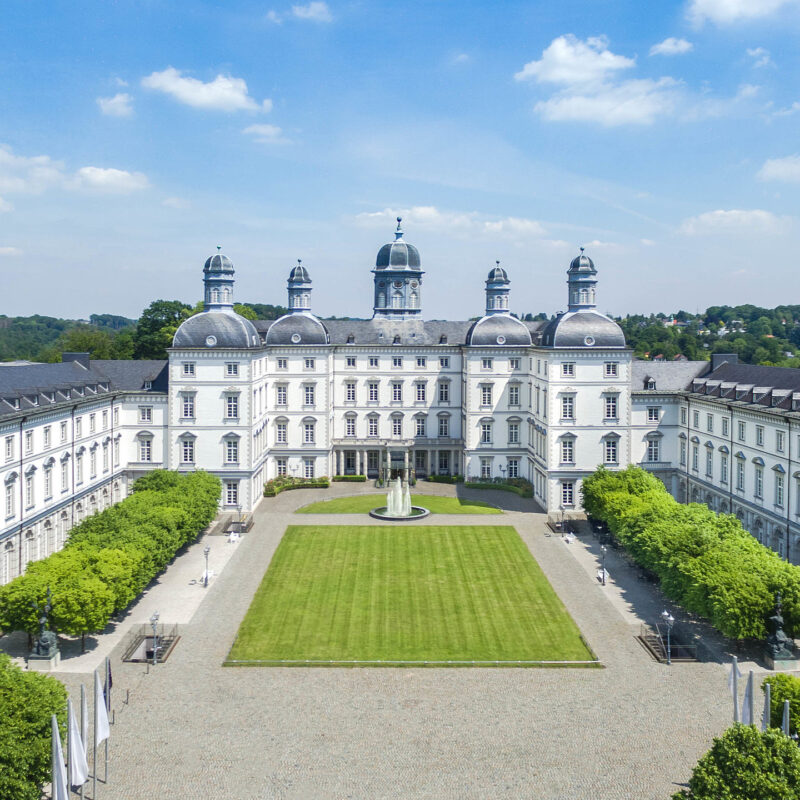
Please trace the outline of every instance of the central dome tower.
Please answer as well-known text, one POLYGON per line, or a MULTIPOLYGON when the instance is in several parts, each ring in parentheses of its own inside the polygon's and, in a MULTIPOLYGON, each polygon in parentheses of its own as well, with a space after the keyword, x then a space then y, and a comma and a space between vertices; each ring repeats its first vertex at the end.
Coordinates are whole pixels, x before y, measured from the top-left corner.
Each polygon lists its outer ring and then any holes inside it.
POLYGON ((421 289, 422 275, 420 255, 417 248, 403 240, 402 218, 398 217, 394 241, 383 246, 378 253, 374 270, 374 317, 391 318, 406 318, 419 316, 421 312, 421 289))

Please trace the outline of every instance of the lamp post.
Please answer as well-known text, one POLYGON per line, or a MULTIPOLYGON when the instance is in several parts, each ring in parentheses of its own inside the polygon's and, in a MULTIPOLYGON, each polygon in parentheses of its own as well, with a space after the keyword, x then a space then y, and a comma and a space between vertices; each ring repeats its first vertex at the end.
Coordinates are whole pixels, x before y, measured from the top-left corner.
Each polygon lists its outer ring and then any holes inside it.
POLYGON ((157 652, 158 643, 157 636, 157 628, 159 617, 159 612, 155 611, 151 617, 150 621, 153 631, 153 665, 156 665, 158 657, 157 652))
POLYGON ((671 632, 675 619, 668 611, 664 610, 661 615, 662 618, 666 626, 667 636, 667 664, 671 666, 671 632))
POLYGON ((205 558, 204 588, 207 588, 208 584, 208 562, 210 550, 210 545, 206 545, 203 551, 205 558))
POLYGON ((605 561, 607 549, 606 545, 601 545, 602 563, 601 569, 602 571, 602 585, 605 586, 606 584, 606 578, 605 561))
POLYGON ((499 469, 500 469, 503 481, 505 481, 505 477, 507 468, 503 465, 499 465, 499 469))

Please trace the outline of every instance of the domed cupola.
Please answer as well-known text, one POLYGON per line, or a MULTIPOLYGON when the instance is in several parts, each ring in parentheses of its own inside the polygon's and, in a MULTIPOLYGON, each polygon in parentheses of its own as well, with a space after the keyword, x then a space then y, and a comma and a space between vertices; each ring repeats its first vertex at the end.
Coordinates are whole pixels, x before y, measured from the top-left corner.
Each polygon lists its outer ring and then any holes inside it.
POLYGON ((486 280, 486 315, 502 313, 509 313, 509 291, 510 281, 506 272, 501 266, 498 259, 494 268, 491 269, 486 280))
POLYGON ((206 260, 203 270, 204 276, 204 311, 189 318, 180 325, 174 336, 172 347, 179 348, 253 349, 261 346, 261 341, 257 331, 251 322, 235 312, 233 306, 234 269, 232 261, 226 256, 218 252, 206 260))
POLYGON ((616 322, 596 310, 596 297, 597 271, 592 260, 584 254, 584 248, 580 248, 581 254, 573 259, 567 271, 568 279, 568 311, 559 315, 547 325, 542 334, 542 345, 546 347, 585 348, 622 348, 626 346, 623 332, 616 322))
POLYGON ((324 325, 310 310, 310 298, 312 283, 309 272, 299 258, 297 264, 292 268, 287 283, 289 312, 277 320, 269 327, 265 341, 267 345, 293 345, 327 344, 329 340, 328 332, 324 325))
POLYGON ((417 248, 403 240, 402 218, 398 217, 394 241, 383 246, 378 253, 374 273, 374 316, 379 317, 405 318, 420 315, 421 309, 421 283, 423 274, 419 252, 417 248))

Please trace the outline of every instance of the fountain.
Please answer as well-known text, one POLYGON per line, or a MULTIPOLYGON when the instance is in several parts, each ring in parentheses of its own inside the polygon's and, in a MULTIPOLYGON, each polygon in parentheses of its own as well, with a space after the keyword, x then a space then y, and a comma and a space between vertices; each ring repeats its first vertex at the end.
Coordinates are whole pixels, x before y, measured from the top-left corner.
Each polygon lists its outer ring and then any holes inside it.
POLYGON ((430 514, 429 510, 418 506, 412 506, 409 485, 398 476, 394 481, 390 481, 386 506, 374 508, 369 512, 372 517, 385 520, 412 519, 424 517, 430 514))

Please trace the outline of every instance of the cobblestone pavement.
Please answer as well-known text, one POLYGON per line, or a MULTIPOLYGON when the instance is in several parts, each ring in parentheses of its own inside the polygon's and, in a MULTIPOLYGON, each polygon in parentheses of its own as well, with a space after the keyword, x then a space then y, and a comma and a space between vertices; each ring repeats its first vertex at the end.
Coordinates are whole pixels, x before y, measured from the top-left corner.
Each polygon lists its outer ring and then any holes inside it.
MULTIPOLYGON (((148 671, 141 665, 122 665, 115 649, 110 783, 98 786, 98 797, 131 800, 154 797, 263 799, 276 798, 528 798, 539 800, 643 800, 668 798, 730 718, 725 666, 715 663, 657 665, 634 638, 637 609, 649 614, 660 602, 650 585, 635 581, 623 589, 599 586, 591 546, 545 535, 545 519, 530 502, 496 492, 475 495, 514 508, 501 517, 435 515, 414 524, 511 524, 515 526, 606 668, 602 669, 461 669, 221 668, 240 622, 287 525, 365 523, 364 515, 292 516, 293 509, 317 499, 366 491, 369 487, 333 486, 329 491, 290 491, 261 503, 254 528, 243 539, 187 624, 169 661, 148 671)), ((84 677, 74 673, 59 675, 73 692, 84 677)), ((454 486, 425 485, 423 492, 452 495, 454 486)))

